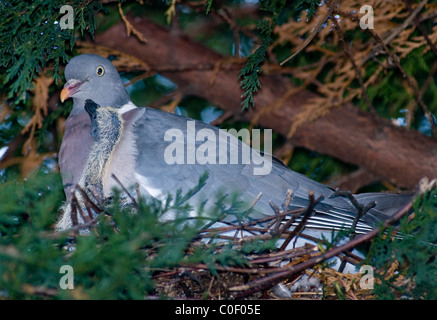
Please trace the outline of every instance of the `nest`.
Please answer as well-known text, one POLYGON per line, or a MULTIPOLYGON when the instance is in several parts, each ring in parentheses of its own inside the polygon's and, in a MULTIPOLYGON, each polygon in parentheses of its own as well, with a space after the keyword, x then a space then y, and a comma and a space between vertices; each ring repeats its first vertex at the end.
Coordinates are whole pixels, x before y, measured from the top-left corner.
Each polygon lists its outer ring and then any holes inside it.
MULTIPOLYGON (((381 226, 364 235, 349 234, 349 240, 337 246, 305 234, 305 226, 309 217, 313 214, 315 205, 322 199, 315 199, 313 193, 309 194, 309 207, 293 210, 287 210, 292 193, 288 193, 281 208, 271 204, 274 214, 268 217, 247 222, 229 223, 224 226, 214 228, 213 225, 199 231, 199 235, 190 244, 186 252, 187 256, 199 248, 207 250, 213 245, 216 254, 230 243, 236 250, 245 244, 259 240, 282 239, 282 244, 278 249, 256 254, 250 253, 245 256, 246 264, 242 266, 209 265, 201 263, 182 263, 176 267, 154 270, 152 277, 156 286, 148 298, 156 299, 162 297, 177 299, 208 299, 212 300, 253 299, 327 299, 331 298, 366 299, 374 298, 371 290, 362 287, 361 282, 363 274, 343 272, 347 263, 358 266, 362 258, 352 253, 353 249, 377 236, 382 229, 397 221, 411 210, 411 203, 402 208, 381 226), (295 247, 297 238, 309 240, 303 246, 295 247), (328 264, 334 260, 340 263, 340 267, 335 269, 328 264), (214 243, 208 243, 207 239, 214 239, 214 243), (294 228, 289 228, 293 224, 294 228), (233 232, 233 236, 228 235, 233 232)), ((89 217, 77 205, 78 209, 71 214, 81 215, 86 224, 76 224, 71 230, 77 233, 83 227, 92 227, 96 220, 88 209, 89 217)), ((87 197, 85 192, 78 185, 78 190, 85 196, 86 208, 103 211, 87 197)), ((353 227, 372 205, 368 204, 359 208, 353 227)), ((129 195, 135 205, 135 200, 129 195)), ((77 221, 77 217, 73 221, 77 221)))

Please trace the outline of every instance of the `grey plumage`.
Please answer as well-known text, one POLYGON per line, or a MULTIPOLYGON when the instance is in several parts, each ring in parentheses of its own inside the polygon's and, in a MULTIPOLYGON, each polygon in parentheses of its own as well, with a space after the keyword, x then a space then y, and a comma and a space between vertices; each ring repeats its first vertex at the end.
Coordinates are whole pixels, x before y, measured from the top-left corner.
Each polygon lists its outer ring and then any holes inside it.
MULTIPOLYGON (((325 199, 316 206, 316 214, 307 226, 319 229, 329 229, 351 224, 357 211, 348 199, 339 197, 330 198, 334 190, 291 170, 275 158, 271 159, 272 171, 267 175, 253 175, 255 164, 217 164, 190 164, 168 165, 163 156, 170 142, 164 140, 164 136, 169 130, 176 129, 187 138, 187 122, 194 123, 197 133, 203 129, 212 130, 217 138, 216 143, 225 139, 227 147, 238 149, 240 153, 249 148, 236 138, 221 135, 219 129, 204 123, 176 115, 149 108, 137 108, 131 101, 114 66, 106 58, 88 54, 78 56, 72 59, 67 66, 65 74, 68 81, 61 96, 65 99, 71 96, 74 101, 73 110, 66 122, 66 130, 59 156, 59 161, 67 199, 70 200, 70 190, 79 180, 84 168, 84 162, 92 145, 91 123, 83 108, 86 99, 90 99, 102 106, 111 106, 118 109, 122 116, 124 127, 122 136, 115 149, 108 171, 115 174, 125 186, 131 186, 138 182, 142 188, 142 193, 158 197, 164 196, 168 192, 174 193, 179 187, 186 191, 195 186, 203 173, 208 170, 209 176, 206 184, 193 200, 199 202, 212 198, 217 191, 231 192, 235 190, 241 193, 243 199, 250 205, 261 191, 262 196, 256 203, 252 214, 254 218, 274 214, 269 205, 270 200, 278 205, 282 204, 288 189, 293 190, 293 200, 290 205, 292 209, 308 205, 308 191, 313 191, 316 197, 323 195, 325 199), (100 65, 105 69, 104 74, 99 76, 97 70, 100 65)), ((377 199, 377 206, 370 210, 360 222, 358 229, 364 232, 391 216, 396 210, 410 200, 411 195, 363 194, 356 197, 361 204, 377 199)), ((117 186, 113 181, 106 181, 103 195, 108 196, 112 187, 117 186)), ((202 145, 203 141, 195 141, 196 148, 202 145)))
POLYGON ((83 108, 86 99, 90 99, 102 106, 121 106, 129 102, 130 98, 123 86, 123 83, 116 69, 110 61, 97 55, 85 54, 78 58, 70 60, 65 70, 65 77, 69 80, 80 80, 79 90, 74 95, 74 105, 71 114, 80 114, 85 112, 83 108), (99 75, 99 67, 103 67, 103 74, 99 75), (85 59, 88 67, 83 68, 85 59), (97 101, 93 99, 95 95, 98 97, 97 101))

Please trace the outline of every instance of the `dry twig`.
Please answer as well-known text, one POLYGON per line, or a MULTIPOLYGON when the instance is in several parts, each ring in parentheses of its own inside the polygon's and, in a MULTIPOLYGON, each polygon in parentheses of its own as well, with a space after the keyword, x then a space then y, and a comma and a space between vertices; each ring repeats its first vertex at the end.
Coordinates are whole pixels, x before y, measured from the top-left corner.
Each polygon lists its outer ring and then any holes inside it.
POLYGON ((282 65, 286 63, 292 59, 304 49, 305 49, 314 38, 319 32, 323 25, 326 21, 331 15, 338 5, 340 1, 341 0, 333 0, 329 5, 327 12, 323 15, 323 17, 319 20, 314 28, 312 33, 310 35, 295 52, 289 57, 280 63, 282 65))
MULTIPOLYGON (((292 275, 307 269, 321 262, 334 257, 341 253, 349 250, 362 243, 369 241, 379 234, 381 228, 379 227, 367 234, 348 242, 341 246, 332 249, 324 253, 321 253, 297 265, 292 266, 288 268, 284 267, 282 272, 280 272, 261 278, 252 281, 242 286, 236 286, 229 289, 235 291, 242 291, 239 295, 240 298, 252 293, 254 289, 259 290, 265 290, 273 286, 284 279, 288 278, 292 275)), ((412 208, 412 203, 410 202, 402 208, 394 215, 389 219, 384 222, 382 227, 385 228, 394 223, 406 215, 412 208)))
POLYGON ((140 42, 147 43, 147 41, 141 33, 142 32, 137 31, 128 20, 124 14, 122 9, 121 7, 121 3, 118 3, 118 7, 120 15, 126 26, 126 30, 128 37, 132 33, 137 37, 140 42))

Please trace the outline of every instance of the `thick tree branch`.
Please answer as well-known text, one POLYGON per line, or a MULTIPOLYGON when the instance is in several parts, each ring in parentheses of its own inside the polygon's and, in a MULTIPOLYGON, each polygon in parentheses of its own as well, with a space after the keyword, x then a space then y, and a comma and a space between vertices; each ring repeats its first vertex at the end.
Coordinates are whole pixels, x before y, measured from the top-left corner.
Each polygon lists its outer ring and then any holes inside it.
MULTIPOLYGON (((394 126, 389 121, 368 113, 362 112, 352 105, 347 104, 312 123, 301 126, 293 136, 292 143, 357 165, 371 173, 401 187, 414 187, 423 176, 431 178, 437 177, 437 140, 422 135, 416 132, 394 126)), ((288 134, 294 116, 300 111, 300 107, 317 95, 307 90, 297 90, 296 94, 286 99, 280 108, 273 108, 265 113, 267 107, 279 99, 292 87, 286 77, 265 75, 261 77, 262 89, 255 98, 256 110, 241 111, 241 93, 238 76, 238 68, 217 69, 213 68, 201 70, 192 69, 181 72, 162 73, 183 88, 186 92, 204 97, 224 110, 250 121, 254 116, 258 116, 260 125, 271 128, 284 135, 288 134)), ((198 44, 179 32, 172 32, 142 17, 129 18, 134 27, 148 39, 148 44, 140 43, 136 38, 127 36, 124 23, 120 22, 105 32, 96 36, 95 40, 98 44, 110 47, 134 56, 144 61, 153 69, 158 70, 164 65, 168 68, 189 65, 207 65, 221 63, 229 58, 198 44)))

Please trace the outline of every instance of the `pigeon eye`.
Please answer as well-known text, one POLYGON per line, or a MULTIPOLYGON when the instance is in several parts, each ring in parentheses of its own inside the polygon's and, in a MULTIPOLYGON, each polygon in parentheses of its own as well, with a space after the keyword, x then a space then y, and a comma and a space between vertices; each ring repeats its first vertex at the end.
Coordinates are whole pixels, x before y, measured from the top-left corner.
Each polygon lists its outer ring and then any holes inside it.
POLYGON ((96 70, 96 74, 99 76, 103 76, 105 72, 105 68, 104 70, 103 66, 98 66, 96 70))

